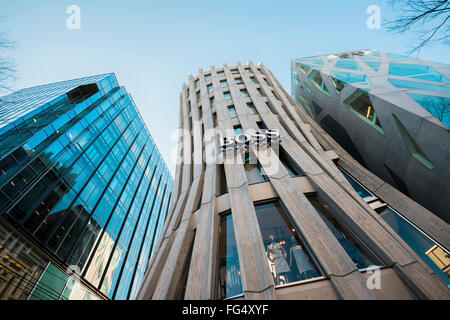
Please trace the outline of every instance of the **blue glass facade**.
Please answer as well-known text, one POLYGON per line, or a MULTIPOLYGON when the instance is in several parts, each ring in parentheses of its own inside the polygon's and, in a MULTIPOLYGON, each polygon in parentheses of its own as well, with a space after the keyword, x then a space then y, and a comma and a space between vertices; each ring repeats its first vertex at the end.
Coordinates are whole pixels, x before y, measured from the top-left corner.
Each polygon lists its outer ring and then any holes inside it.
POLYGON ((85 299, 107 297, 114 299, 133 299, 143 279, 144 273, 162 229, 170 203, 173 180, 130 95, 118 83, 113 73, 51 84, 22 90, 0 98, 0 223, 40 257, 40 270, 26 270, 26 254, 12 244, 11 238, 0 238, 1 255, 0 260, 0 290, 12 276, 11 257, 16 255, 15 263, 24 267, 21 271, 26 282, 12 282, 14 287, 22 290, 20 298, 37 299, 85 299), (77 271, 78 286, 71 285, 67 269, 77 271))

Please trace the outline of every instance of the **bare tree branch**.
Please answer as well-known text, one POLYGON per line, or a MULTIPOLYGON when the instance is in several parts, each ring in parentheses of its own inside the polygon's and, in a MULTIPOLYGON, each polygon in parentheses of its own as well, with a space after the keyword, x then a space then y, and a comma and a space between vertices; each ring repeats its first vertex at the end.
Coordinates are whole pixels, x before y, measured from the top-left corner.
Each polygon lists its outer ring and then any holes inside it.
POLYGON ((450 45, 448 40, 450 31, 450 4, 449 0, 387 0, 388 4, 392 7, 394 12, 398 14, 398 18, 387 22, 386 24, 388 31, 402 33, 411 30, 417 34, 416 43, 410 53, 419 51, 424 47, 438 42, 442 42, 446 45, 450 45))
MULTIPOLYGON (((4 56, 4 52, 11 49, 15 48, 15 42, 9 40, 8 35, 5 31, 0 31, 0 96, 3 92, 12 91, 10 88, 11 83, 16 80, 15 73, 15 69, 14 62, 9 58, 4 56)), ((0 17, 0 22, 5 19, 0 17)))

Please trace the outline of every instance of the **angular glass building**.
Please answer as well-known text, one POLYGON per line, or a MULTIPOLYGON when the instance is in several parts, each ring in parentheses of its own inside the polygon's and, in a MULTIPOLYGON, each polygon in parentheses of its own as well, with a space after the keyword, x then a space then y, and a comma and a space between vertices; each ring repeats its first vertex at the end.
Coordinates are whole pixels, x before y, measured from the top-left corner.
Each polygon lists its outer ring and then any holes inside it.
POLYGON ((450 219, 450 166, 448 166, 450 151, 450 65, 417 59, 402 55, 370 50, 363 50, 354 52, 326 55, 292 60, 292 96, 320 125, 329 134, 357 160, 369 170, 449 223, 450 219))
POLYGON ((172 178, 158 150, 131 97, 118 83, 114 74, 106 74, 24 89, 0 98, 0 299, 133 299, 136 295, 164 223, 171 198, 172 178))

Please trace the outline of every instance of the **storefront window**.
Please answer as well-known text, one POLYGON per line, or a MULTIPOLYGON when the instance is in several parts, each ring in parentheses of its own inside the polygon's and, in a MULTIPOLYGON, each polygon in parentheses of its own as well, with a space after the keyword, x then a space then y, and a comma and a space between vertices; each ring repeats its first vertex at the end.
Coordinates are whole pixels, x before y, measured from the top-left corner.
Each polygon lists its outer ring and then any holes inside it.
POLYGON ((309 251, 301 239, 296 228, 293 224, 279 201, 266 203, 255 206, 258 222, 261 232, 268 261, 275 285, 281 285, 313 278, 320 276, 318 269, 312 260, 309 251))
POLYGON ((231 213, 229 213, 221 216, 219 231, 219 282, 218 295, 219 299, 225 299, 240 295, 243 293, 240 272, 240 267, 232 217, 231 213))
POLYGON ((441 247, 435 243, 406 220, 390 207, 386 207, 380 210, 380 215, 389 225, 416 253, 436 274, 449 288, 450 286, 450 254, 441 247))
POLYGON ((324 221, 330 230, 339 242, 359 270, 365 269, 375 264, 369 256, 350 234, 348 234, 331 214, 327 206, 315 198, 308 198, 316 210, 316 211, 324 221))

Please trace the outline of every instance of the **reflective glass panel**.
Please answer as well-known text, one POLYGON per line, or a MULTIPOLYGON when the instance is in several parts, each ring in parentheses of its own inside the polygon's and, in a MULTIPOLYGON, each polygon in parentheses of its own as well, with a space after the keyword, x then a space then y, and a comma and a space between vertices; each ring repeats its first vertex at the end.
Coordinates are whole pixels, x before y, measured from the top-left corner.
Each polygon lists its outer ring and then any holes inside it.
POLYGON ((352 260, 358 269, 364 269, 370 266, 374 265, 374 263, 367 253, 363 249, 350 234, 343 229, 338 221, 331 215, 330 211, 327 206, 315 198, 309 198, 310 201, 316 210, 319 215, 324 221, 330 230, 342 246, 346 252, 352 260))
POLYGON ((298 233, 298 231, 290 219, 279 201, 255 205, 255 209, 264 244, 267 259, 276 286, 308 279, 320 276, 318 269, 312 260, 308 249, 298 233))
POLYGON ((234 228, 231 214, 225 214, 220 217, 219 236, 219 264, 218 295, 219 299, 224 299, 233 297, 242 294, 243 292, 241 280, 239 259, 238 254, 236 241, 234 232, 234 228))

